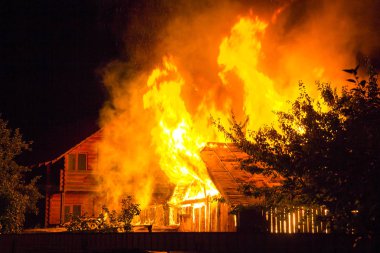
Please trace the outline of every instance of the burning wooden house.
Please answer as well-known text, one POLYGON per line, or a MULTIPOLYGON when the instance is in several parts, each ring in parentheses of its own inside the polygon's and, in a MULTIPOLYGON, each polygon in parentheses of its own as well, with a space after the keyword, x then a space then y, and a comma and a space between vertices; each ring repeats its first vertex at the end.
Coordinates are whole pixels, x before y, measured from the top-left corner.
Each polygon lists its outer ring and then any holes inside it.
MULTIPOLYGON (((241 158, 243 153, 232 145, 216 143, 211 143, 205 147, 201 153, 211 177, 219 188, 207 193, 206 187, 195 180, 189 183, 180 183, 176 185, 170 183, 163 172, 160 179, 155 184, 151 204, 141 212, 139 224, 150 224, 157 227, 171 226, 176 227, 181 231, 236 231, 237 221, 235 214, 230 216, 231 206, 238 205, 254 204, 255 200, 247 197, 238 191, 239 182, 249 177, 242 170, 238 169, 239 163, 237 159, 241 158)), ((85 213, 94 217, 101 209, 100 195, 97 189, 98 142, 102 137, 102 131, 98 131, 54 160, 44 163, 42 167, 46 170, 44 222, 46 226, 53 226, 63 224, 68 214, 80 215, 85 213)))
MULTIPOLYGON (((258 186, 263 185, 274 185, 280 183, 261 176, 254 176, 240 169, 240 161, 248 156, 233 144, 221 143, 208 143, 201 151, 201 157, 207 169, 210 178, 216 188, 211 190, 199 180, 194 180, 189 183, 180 183, 176 185, 170 183, 164 173, 155 182, 150 204, 143 209, 136 223, 140 225, 152 225, 154 230, 167 229, 182 231, 212 232, 233 231, 262 231, 265 227, 271 232, 312 232, 311 227, 316 232, 320 232, 326 229, 323 224, 318 224, 310 219, 304 229, 299 229, 299 222, 307 216, 300 214, 300 209, 283 220, 277 219, 272 212, 261 213, 254 209, 243 209, 238 212, 231 213, 237 206, 256 206, 261 200, 245 196, 239 189, 240 185, 249 180, 258 186)), ((90 216, 95 216, 100 212, 103 199, 98 187, 99 179, 97 175, 98 144, 102 137, 102 131, 100 130, 52 161, 46 162, 42 167, 46 172, 46 178, 44 192, 45 196, 44 221, 45 226, 54 226, 65 223, 67 214, 80 215, 85 213, 90 216)))

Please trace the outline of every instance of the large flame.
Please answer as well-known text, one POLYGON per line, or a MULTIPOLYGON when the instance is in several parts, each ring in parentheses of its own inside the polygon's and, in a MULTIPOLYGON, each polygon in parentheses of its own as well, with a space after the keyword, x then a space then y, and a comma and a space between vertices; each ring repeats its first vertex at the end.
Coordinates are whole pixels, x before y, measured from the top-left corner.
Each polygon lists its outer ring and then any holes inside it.
MULTIPOLYGON (((164 65, 162 69, 156 68, 150 76, 147 83, 149 90, 144 96, 144 107, 152 109, 156 120, 157 124, 151 131, 152 137, 152 141, 156 147, 156 151, 160 156, 160 167, 166 174, 171 182, 178 186, 191 185, 194 181, 204 186, 204 191, 201 192, 203 197, 216 195, 218 192, 209 178, 206 168, 200 157, 200 151, 206 143, 208 136, 208 131, 202 131, 198 128, 194 127, 196 123, 186 108, 185 104, 181 96, 181 89, 185 82, 178 72, 177 68, 171 60, 165 58, 163 63, 164 65)), ((172 198, 172 202, 179 202, 180 200, 172 198)))
POLYGON ((244 82, 242 91, 244 103, 244 114, 251 116, 248 129, 255 129, 260 126, 270 123, 274 118, 273 111, 277 111, 284 106, 285 98, 279 96, 278 92, 274 89, 272 80, 264 74, 258 70, 258 63, 261 52, 261 42, 260 38, 263 34, 268 24, 260 20, 256 17, 255 19, 241 18, 237 24, 232 28, 230 36, 224 39, 220 46, 220 53, 218 58, 218 62, 223 68, 219 75, 225 85, 233 85, 233 83, 229 82, 226 76, 231 72, 244 82))
MULTIPOLYGON (((102 113, 102 121, 104 137, 99 144, 99 158, 98 171, 100 176, 99 191, 107 194, 108 200, 115 202, 124 194, 133 195, 143 208, 154 201, 151 197, 154 191, 154 183, 168 181, 176 187, 169 203, 178 204, 186 200, 197 198, 202 199, 219 194, 208 174, 205 165, 200 157, 200 150, 210 141, 225 141, 224 136, 210 123, 210 115, 227 125, 232 112, 242 119, 249 115, 249 129, 256 129, 264 124, 271 124, 275 118, 273 111, 286 109, 286 101, 297 96, 297 82, 289 86, 280 81, 285 77, 270 78, 259 64, 265 57, 262 51, 264 41, 270 43, 265 37, 267 28, 271 24, 251 15, 238 19, 226 36, 215 45, 219 50, 219 56, 213 59, 219 69, 205 68, 212 65, 205 62, 203 67, 188 61, 183 55, 187 56, 191 54, 184 54, 165 56, 160 64, 147 75, 143 74, 127 82, 125 76, 128 72, 128 67, 118 62, 110 66, 106 74, 105 82, 109 89, 112 97, 112 102, 106 106, 102 113), (181 193, 181 187, 192 185, 192 190, 181 193), (166 178, 159 176, 158 171, 163 171, 166 178)), ((285 67, 294 70, 296 62, 292 56, 282 56, 281 61, 286 62, 285 67)), ((324 67, 311 69, 313 75, 309 78, 319 78, 323 73, 324 67)), ((209 59, 210 55, 205 52, 202 59, 209 59)), ((294 50, 296 56, 300 50, 294 50)))

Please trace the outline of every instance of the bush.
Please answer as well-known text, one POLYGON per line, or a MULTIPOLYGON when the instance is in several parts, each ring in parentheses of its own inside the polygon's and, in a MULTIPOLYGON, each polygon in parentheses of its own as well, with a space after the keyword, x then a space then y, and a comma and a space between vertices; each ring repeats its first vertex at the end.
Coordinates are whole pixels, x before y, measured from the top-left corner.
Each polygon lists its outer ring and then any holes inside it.
POLYGON ((68 218, 70 221, 63 226, 70 232, 98 232, 102 233, 119 232, 130 232, 132 228, 131 222, 135 216, 140 214, 139 204, 134 203, 131 196, 127 196, 121 200, 121 204, 122 204, 120 213, 118 213, 114 210, 111 211, 105 206, 102 207, 102 212, 95 218, 89 217, 85 214, 81 216, 75 216, 70 213, 68 218))

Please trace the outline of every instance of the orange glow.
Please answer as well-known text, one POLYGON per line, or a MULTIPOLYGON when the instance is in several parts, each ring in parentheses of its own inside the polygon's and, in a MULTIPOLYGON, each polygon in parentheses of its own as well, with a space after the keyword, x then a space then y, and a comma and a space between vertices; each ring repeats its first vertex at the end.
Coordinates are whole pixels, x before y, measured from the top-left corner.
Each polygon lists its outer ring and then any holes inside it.
MULTIPOLYGON (((101 124, 104 138, 98 143, 99 159, 97 172, 99 176, 99 191, 104 194, 110 206, 115 206, 119 198, 125 194, 133 195, 143 209, 155 203, 154 193, 157 184, 172 184, 174 189, 168 203, 172 205, 189 205, 200 207, 189 200, 204 200, 220 195, 208 174, 207 169, 200 156, 200 151, 209 142, 226 142, 225 137, 211 124, 210 116, 227 126, 233 110, 239 121, 249 115, 248 130, 255 130, 264 124, 270 124, 276 120, 273 111, 286 110, 288 106, 287 101, 295 98, 298 93, 298 80, 302 79, 306 82, 338 76, 327 72, 322 58, 331 52, 312 42, 316 38, 311 38, 304 44, 311 43, 322 53, 315 53, 306 60, 304 54, 306 47, 296 39, 294 45, 287 43, 277 46, 267 37, 267 32, 280 18, 283 8, 275 13, 270 23, 252 15, 242 16, 231 26, 225 22, 203 22, 208 19, 202 16, 183 27, 201 35, 182 41, 178 33, 178 24, 174 23, 166 32, 167 37, 159 48, 161 55, 167 55, 152 69, 128 77, 128 65, 121 62, 112 62, 105 70, 104 81, 110 93, 110 102, 106 104, 101 113, 101 124), (279 57, 272 62, 282 66, 285 74, 279 74, 271 68, 270 53, 263 48, 275 48, 279 57), (205 37, 204 44, 199 43, 201 36, 205 37), (230 27, 221 29, 222 25, 230 27), (316 64, 311 64, 315 60, 316 64)), ((295 217, 288 216, 288 232, 295 231, 295 217)), ((275 218, 271 231, 277 233, 283 225, 275 218)))
POLYGON ((256 129, 263 124, 267 124, 274 120, 274 116, 273 112, 283 108, 286 101, 286 97, 281 97, 274 88, 272 80, 258 69, 258 62, 261 55, 261 38, 264 34, 267 24, 257 18, 241 18, 237 24, 235 24, 231 31, 231 35, 223 40, 220 46, 220 53, 218 59, 218 64, 223 68, 219 75, 224 85, 234 85, 228 79, 228 75, 234 75, 244 82, 242 91, 244 104, 243 105, 244 114, 250 116, 248 129, 256 129))
POLYGON ((157 124, 151 131, 151 137, 157 153, 160 157, 159 163, 161 168, 176 187, 190 185, 195 183, 199 190, 195 192, 190 192, 191 187, 181 199, 172 198, 170 202, 177 204, 184 200, 189 199, 204 198, 218 194, 218 192, 209 177, 205 166, 200 157, 200 150, 206 143, 207 139, 207 135, 196 130, 195 123, 187 109, 181 95, 181 88, 185 83, 173 62, 169 58, 164 58, 162 69, 158 68, 152 71, 147 83, 149 90, 143 95, 144 108, 152 110, 157 124))

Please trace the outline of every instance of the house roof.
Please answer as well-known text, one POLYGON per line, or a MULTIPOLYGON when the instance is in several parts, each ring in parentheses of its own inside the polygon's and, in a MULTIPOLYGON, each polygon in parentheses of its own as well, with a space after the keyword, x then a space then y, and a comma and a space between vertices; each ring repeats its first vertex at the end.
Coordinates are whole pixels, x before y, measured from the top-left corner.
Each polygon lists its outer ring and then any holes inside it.
POLYGON ((259 204, 262 200, 256 198, 245 196, 239 189, 241 184, 249 182, 258 187, 275 185, 277 183, 262 175, 255 174, 253 175, 246 171, 241 169, 241 165, 240 162, 244 159, 250 157, 246 153, 240 150, 235 144, 229 143, 223 143, 209 142, 201 152, 201 156, 206 165, 210 177, 221 194, 227 201, 229 203, 233 205, 250 205, 259 204))
POLYGON ((74 150, 81 145, 91 140, 96 139, 98 140, 102 138, 103 130, 104 129, 100 129, 86 138, 71 148, 57 157, 55 159, 38 164, 37 168, 38 167, 49 164, 53 164, 60 160, 62 158, 67 154, 68 154, 74 150))

